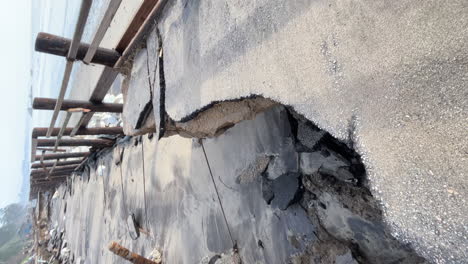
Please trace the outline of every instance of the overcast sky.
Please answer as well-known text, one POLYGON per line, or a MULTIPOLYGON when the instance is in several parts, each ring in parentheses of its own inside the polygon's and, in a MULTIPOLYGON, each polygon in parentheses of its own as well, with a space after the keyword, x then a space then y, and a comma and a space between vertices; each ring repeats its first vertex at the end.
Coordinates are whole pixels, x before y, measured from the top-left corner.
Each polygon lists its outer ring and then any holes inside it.
POLYGON ((13 1, 5 0, 0 0, 2 7, 0 10, 0 49, 2 62, 0 65, 0 94, 1 98, 0 109, 0 120, 1 124, 0 133, 1 146, 0 151, 0 208, 17 201, 22 181, 22 163, 24 156, 25 132, 27 113, 28 93, 29 87, 31 56, 32 49, 31 40, 31 14, 30 1, 38 1, 36 0, 17 0, 13 1))

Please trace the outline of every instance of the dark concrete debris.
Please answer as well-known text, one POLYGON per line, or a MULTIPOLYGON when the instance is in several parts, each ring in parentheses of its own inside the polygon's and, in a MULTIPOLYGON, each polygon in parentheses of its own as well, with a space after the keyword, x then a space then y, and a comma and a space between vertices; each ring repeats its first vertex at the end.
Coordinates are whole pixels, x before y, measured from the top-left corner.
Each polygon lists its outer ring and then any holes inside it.
POLYGON ((282 210, 286 210, 296 199, 297 201, 297 196, 300 191, 300 174, 296 173, 285 173, 271 182, 273 197, 271 201, 271 207, 278 208, 282 210))
MULTIPOLYGON (((273 208, 287 210, 290 205, 299 202, 307 212, 313 224, 319 227, 316 233, 318 240, 308 244, 307 248, 303 253, 290 256, 294 263, 420 263, 425 262, 412 249, 392 237, 389 229, 384 223, 381 209, 379 204, 373 197, 365 184, 365 172, 360 157, 350 148, 332 137, 289 109, 289 121, 292 133, 288 141, 293 142, 292 147, 282 149, 288 155, 282 155, 271 158, 268 168, 262 176, 262 192, 265 202, 273 208), (286 172, 275 177, 274 170, 286 172)), ((289 236, 290 243, 294 246, 294 240, 289 236)))

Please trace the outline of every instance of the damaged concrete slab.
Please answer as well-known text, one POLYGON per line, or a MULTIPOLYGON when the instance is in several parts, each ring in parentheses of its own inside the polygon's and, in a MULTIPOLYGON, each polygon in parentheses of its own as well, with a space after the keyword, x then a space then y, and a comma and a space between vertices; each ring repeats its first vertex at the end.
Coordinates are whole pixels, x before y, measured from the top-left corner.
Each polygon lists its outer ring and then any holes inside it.
POLYGON ((55 202, 54 218, 70 245, 70 258, 86 259, 92 263, 118 263, 122 262, 104 248, 113 239, 146 257, 155 247, 162 255, 163 263, 462 263, 467 259, 467 191, 466 166, 466 111, 467 33, 466 5, 457 0, 450 3, 398 1, 391 2, 305 1, 199 1, 177 0, 168 3, 157 24, 135 56, 125 87, 124 127, 126 135, 140 135, 122 139, 115 148, 98 153, 68 187, 59 190, 66 198, 55 202), (135 220, 148 234, 134 240, 127 229, 128 214, 135 214, 135 220), (104 206, 93 204, 103 199, 104 206))
MULTIPOLYGON (((63 240, 68 242, 69 253, 65 257, 98 263, 124 263, 106 249, 109 242, 118 240, 120 244, 145 257, 156 248, 161 255, 164 263, 395 263, 426 263, 408 246, 395 239, 384 222, 381 207, 365 185, 357 181, 345 181, 328 174, 328 170, 315 170, 311 173, 287 166, 288 162, 284 163, 284 174, 274 178, 269 177, 268 166, 278 166, 273 158, 292 146, 297 155, 290 155, 289 159, 298 162, 297 156, 318 151, 327 157, 342 158, 346 164, 352 164, 360 157, 340 141, 321 140, 315 143, 313 150, 305 150, 298 139, 297 127, 299 115, 283 106, 275 106, 249 120, 242 121, 218 136, 206 139, 191 139, 176 135, 159 139, 154 134, 122 138, 116 147, 102 151, 91 159, 82 173, 74 176, 73 184, 59 188, 60 198, 54 201, 52 218, 56 228, 64 233, 63 240), (146 231, 134 240, 127 225, 129 214, 134 214, 135 222, 146 231), (266 187, 271 193, 271 199, 265 197, 266 187)), ((362 178, 361 172, 350 165, 346 168, 357 178, 362 178)), ((332 173, 343 164, 329 161, 332 173)), ((314 126, 310 130, 322 133, 314 126)))
MULTIPOLYGON (((468 184, 464 172, 468 164, 465 154, 467 108, 466 79, 467 66, 466 53, 468 40, 466 6, 463 1, 417 3, 405 0, 388 3, 383 1, 337 2, 317 1, 313 2, 301 1, 236 1, 212 2, 178 0, 168 3, 158 24, 164 54, 165 108, 168 117, 176 122, 183 121, 216 102, 235 100, 259 95, 290 107, 315 124, 358 151, 368 172, 369 188, 382 204, 385 217, 395 236, 412 244, 420 254, 435 262, 459 262, 468 257, 462 248, 467 246, 466 231, 468 209, 465 197, 468 184), (457 248, 449 245, 465 245, 457 248)), ((350 175, 340 175, 336 176, 346 178, 350 175)))

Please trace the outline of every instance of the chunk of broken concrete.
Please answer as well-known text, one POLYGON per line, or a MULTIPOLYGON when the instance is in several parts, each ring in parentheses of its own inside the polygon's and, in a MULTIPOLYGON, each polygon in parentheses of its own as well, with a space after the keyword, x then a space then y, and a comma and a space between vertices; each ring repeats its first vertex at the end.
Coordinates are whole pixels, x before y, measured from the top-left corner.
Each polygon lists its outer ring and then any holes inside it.
POLYGON ((349 170, 350 163, 336 155, 332 152, 324 151, 318 151, 314 152, 307 152, 299 154, 300 164, 300 170, 303 174, 310 175, 318 172, 324 174, 333 176, 339 180, 347 182, 353 181, 354 177, 352 173, 349 170))
POLYGON ((286 210, 297 198, 297 194, 299 193, 300 189, 300 184, 299 182, 300 178, 300 174, 296 173, 286 173, 272 181, 272 186, 271 184, 273 194, 273 198, 270 205, 274 208, 278 208, 282 210, 286 210))
POLYGON ((298 125, 297 134, 297 138, 300 143, 306 147, 312 150, 315 146, 326 133, 326 131, 318 129, 317 127, 312 126, 312 125, 305 122, 299 122, 298 125))
POLYGON ((154 82, 152 82, 150 77, 153 73, 149 72, 146 49, 142 49, 136 54, 133 64, 131 75, 124 80, 122 84, 122 89, 124 100, 124 105, 122 114, 124 135, 140 135, 152 132, 155 132, 155 121, 152 106, 152 93, 154 82))

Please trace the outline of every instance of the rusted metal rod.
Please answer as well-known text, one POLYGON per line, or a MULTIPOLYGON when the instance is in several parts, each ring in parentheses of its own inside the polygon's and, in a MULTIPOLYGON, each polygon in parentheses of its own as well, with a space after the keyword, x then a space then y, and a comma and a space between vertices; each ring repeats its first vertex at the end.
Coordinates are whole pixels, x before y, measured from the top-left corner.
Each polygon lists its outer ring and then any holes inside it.
MULTIPOLYGON (((80 159, 77 160, 65 161, 58 162, 56 166, 58 167, 63 166, 74 165, 78 166, 77 165, 81 164, 82 160, 80 159)), ((31 168, 34 169, 46 167, 51 167, 53 166, 55 162, 46 162, 42 164, 40 163, 35 163, 31 165, 31 168)))
POLYGON ((109 250, 116 255, 117 255, 135 264, 157 264, 157 263, 148 259, 144 258, 144 257, 132 252, 126 248, 122 246, 116 242, 112 242, 109 246, 109 250))
MULTIPOLYGON (((123 130, 122 127, 104 127, 100 128, 84 128, 78 129, 76 135, 118 135, 123 134, 123 130)), ((34 128, 32 132, 32 137, 34 138, 41 137, 45 136, 48 128, 42 127, 40 128, 34 128)), ((64 136, 66 136, 70 135, 73 129, 74 128, 66 128, 64 132, 64 136)), ((51 136, 57 136, 60 130, 60 128, 54 128, 52 132, 51 136)))
MULTIPOLYGON (((74 108, 83 108, 91 110, 93 112, 102 112, 121 113, 123 109, 123 104, 103 103, 94 103, 89 101, 71 100, 63 100, 60 111, 61 110, 65 111, 74 108)), ((45 98, 35 97, 33 103, 33 109, 40 110, 53 110, 56 104, 57 100, 52 98, 45 98)))
MULTIPOLYGON (((70 39, 65 38, 51 34, 41 32, 36 36, 35 51, 66 57, 70 48, 71 43, 70 39)), ((120 55, 117 51, 109 49, 101 48, 97 48, 97 49, 91 61, 91 63, 104 65, 109 67, 113 67, 120 57, 120 55)), ((81 43, 79 46, 76 56, 75 60, 83 60, 90 46, 89 44, 81 43)))
MULTIPOLYGON (((43 160, 52 160, 70 158, 74 158, 85 157, 89 155, 91 153, 89 152, 71 152, 69 153, 63 153, 51 154, 47 154, 43 155, 43 160)), ((42 155, 36 155, 35 159, 36 161, 40 161, 42 155)))
MULTIPOLYGON (((115 143, 114 142, 113 140, 101 139, 61 139, 60 142, 60 146, 68 146, 66 147, 75 146, 85 146, 102 147, 106 147, 111 146, 115 143)), ((49 146, 54 146, 56 141, 55 139, 38 139, 38 146, 42 146, 42 147, 46 146, 51 147, 49 146)))

